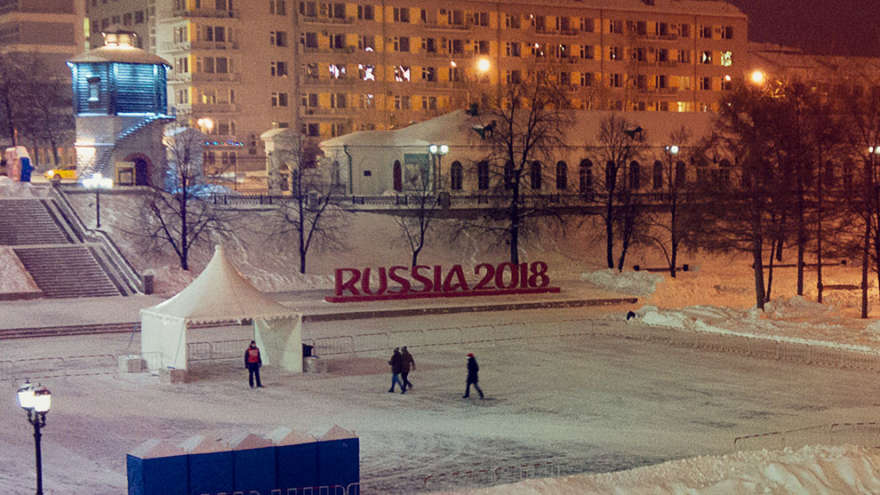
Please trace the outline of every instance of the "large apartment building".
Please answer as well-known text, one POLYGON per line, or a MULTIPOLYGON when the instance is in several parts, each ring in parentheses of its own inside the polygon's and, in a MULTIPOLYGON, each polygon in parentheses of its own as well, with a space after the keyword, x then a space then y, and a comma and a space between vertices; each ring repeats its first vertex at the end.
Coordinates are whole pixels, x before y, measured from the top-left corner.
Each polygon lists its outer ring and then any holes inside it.
POLYGON ((100 31, 124 29, 137 32, 143 48, 159 55, 174 64, 169 79, 171 107, 215 138, 205 167, 214 161, 218 169, 262 170, 265 163, 258 137, 267 129, 288 127, 299 129, 312 143, 358 130, 394 129, 464 106, 479 95, 524 78, 530 70, 550 71, 568 90, 574 108, 684 112, 711 111, 726 87, 747 69, 747 16, 725 1, 679 0, 511 0, 500 1, 454 0, 86 0, 93 41, 99 44, 100 31))
POLYGON ((37 54, 44 58, 45 62, 53 73, 64 74, 69 78, 69 72, 65 63, 67 59, 83 51, 84 47, 84 3, 80 0, 0 0, 0 52, 7 53, 24 52, 37 54))

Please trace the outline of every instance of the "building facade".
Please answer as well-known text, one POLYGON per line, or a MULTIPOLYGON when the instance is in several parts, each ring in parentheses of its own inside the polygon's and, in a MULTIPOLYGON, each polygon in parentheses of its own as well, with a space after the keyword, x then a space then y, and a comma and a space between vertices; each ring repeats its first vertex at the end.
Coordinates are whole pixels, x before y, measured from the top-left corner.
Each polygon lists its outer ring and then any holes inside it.
POLYGON ((36 1, 18 0, 0 0, 0 52, 5 53, 25 52, 40 54, 54 73, 65 75, 67 71, 65 63, 69 58, 81 52, 84 48, 84 27, 85 13, 83 1, 74 0, 40 0, 36 1))
POLYGON ((139 33, 142 47, 172 62, 168 93, 172 109, 211 137, 205 166, 217 173, 264 170, 265 162, 259 141, 260 133, 272 128, 292 128, 303 133, 310 144, 355 131, 400 128, 465 106, 480 95, 524 78, 528 71, 548 70, 567 91, 576 109, 710 112, 729 83, 744 74, 748 48, 747 17, 727 2, 686 0, 427 1, 423 0, 276 0, 254 1, 214 0, 86 0, 93 39, 103 30, 124 29, 139 33))

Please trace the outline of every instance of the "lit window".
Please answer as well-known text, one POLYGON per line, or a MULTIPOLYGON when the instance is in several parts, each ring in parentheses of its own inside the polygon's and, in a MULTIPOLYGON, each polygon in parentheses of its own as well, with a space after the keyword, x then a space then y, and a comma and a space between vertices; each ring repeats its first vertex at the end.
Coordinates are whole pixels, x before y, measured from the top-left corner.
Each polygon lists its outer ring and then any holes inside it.
POLYGON ((100 100, 100 77, 92 77, 88 79, 88 102, 96 102, 100 100))
POLYGON ((401 65, 402 66, 394 66, 394 75, 395 81, 400 82, 409 82, 411 79, 411 70, 409 66, 405 66, 401 65))
POLYGON ((376 81, 375 72, 375 66, 371 65, 366 65, 360 64, 358 65, 359 73, 359 78, 364 81, 376 81))
POLYGON ((733 62, 732 59, 732 52, 730 51, 725 51, 720 53, 720 61, 721 65, 727 67, 731 66, 733 62))
POLYGON ((708 51, 702 51, 701 54, 701 59, 700 59, 702 64, 712 64, 712 52, 707 50, 708 51))
POLYGON ((344 79, 346 74, 346 69, 345 65, 329 64, 329 71, 330 79, 344 79))

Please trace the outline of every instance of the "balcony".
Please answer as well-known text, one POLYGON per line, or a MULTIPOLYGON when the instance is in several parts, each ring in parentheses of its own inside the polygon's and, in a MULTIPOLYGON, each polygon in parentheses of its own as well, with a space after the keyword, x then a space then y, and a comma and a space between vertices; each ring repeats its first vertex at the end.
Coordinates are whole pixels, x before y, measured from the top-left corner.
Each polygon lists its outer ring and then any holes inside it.
POLYGON ((233 10, 211 9, 203 8, 201 9, 175 9, 172 14, 176 17, 190 17, 213 18, 229 18, 238 19, 240 18, 240 14, 238 10, 233 10))
POLYGON ((240 44, 236 41, 203 41, 190 41, 191 49, 206 50, 237 50, 240 44))
POLYGON ((237 73, 188 73, 172 72, 168 80, 173 83, 190 83, 213 82, 233 82, 237 83, 241 81, 241 75, 237 73))
POLYGON ((335 120, 348 120, 357 109, 353 107, 337 108, 310 107, 303 109, 303 114, 305 115, 325 118, 335 120))
POLYGON ((190 110, 193 114, 217 114, 238 113, 240 110, 238 105, 234 103, 195 103, 190 105, 189 104, 190 110))
POLYGON ((356 19, 353 17, 346 17, 342 18, 336 17, 301 16, 300 20, 304 23, 315 25, 345 25, 354 24, 356 19))
POLYGON ((443 31, 458 31, 467 30, 471 28, 470 23, 456 24, 442 24, 435 22, 428 22, 421 24, 425 29, 443 31))

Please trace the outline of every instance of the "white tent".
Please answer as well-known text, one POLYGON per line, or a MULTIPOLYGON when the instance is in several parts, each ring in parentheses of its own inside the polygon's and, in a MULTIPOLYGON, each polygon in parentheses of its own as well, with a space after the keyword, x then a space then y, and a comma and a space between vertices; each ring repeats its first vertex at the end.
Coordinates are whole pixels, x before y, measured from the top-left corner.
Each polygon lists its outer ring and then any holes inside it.
POLYGON ((213 257, 199 276, 181 292, 155 306, 141 310, 142 331, 141 336, 142 353, 151 369, 166 368, 187 369, 187 335, 192 327, 220 326, 249 319, 253 321, 254 338, 261 350, 263 364, 276 365, 288 371, 302 372, 302 319, 300 314, 276 302, 258 290, 245 279, 225 257, 221 246, 217 246, 213 257))

